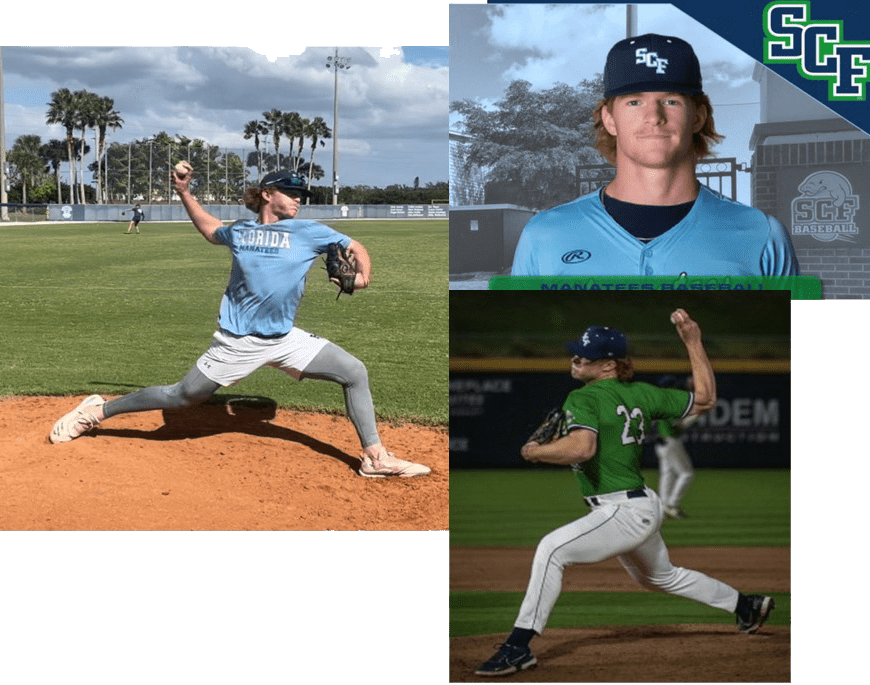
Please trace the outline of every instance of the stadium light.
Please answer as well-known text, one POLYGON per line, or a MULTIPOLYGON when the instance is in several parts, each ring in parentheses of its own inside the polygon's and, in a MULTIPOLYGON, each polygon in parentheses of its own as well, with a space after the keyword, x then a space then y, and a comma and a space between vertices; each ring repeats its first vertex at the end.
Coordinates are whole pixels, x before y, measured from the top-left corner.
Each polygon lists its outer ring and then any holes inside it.
MULTIPOLYGON (((350 57, 340 57, 336 47, 334 55, 327 57, 326 69, 333 69, 334 75, 334 119, 332 136, 333 142, 333 206, 338 204, 339 181, 338 168, 338 137, 337 133, 338 123, 338 77, 339 71, 343 69, 350 70, 350 57)), ((309 169, 310 175, 314 169, 309 169)))
POLYGON ((5 111, 2 58, 2 47, 0 47, 0 221, 9 221, 7 202, 8 200, 7 191, 6 146, 5 119, 5 111))

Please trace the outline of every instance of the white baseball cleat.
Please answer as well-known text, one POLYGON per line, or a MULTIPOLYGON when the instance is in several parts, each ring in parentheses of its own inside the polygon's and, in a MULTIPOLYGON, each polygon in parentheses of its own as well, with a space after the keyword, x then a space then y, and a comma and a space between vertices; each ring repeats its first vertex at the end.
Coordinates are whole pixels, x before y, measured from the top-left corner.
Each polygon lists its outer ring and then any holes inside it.
POLYGON ((432 471, 429 467, 404 460, 395 457, 394 453, 384 451, 377 457, 370 457, 365 454, 361 455, 361 465, 358 473, 363 477, 378 478, 390 476, 411 477, 428 475, 432 471))
POLYGON ((102 419, 102 407, 105 402, 104 398, 99 395, 91 395, 84 400, 73 410, 65 415, 56 422, 49 436, 50 443, 56 444, 68 442, 78 437, 99 424, 102 419))

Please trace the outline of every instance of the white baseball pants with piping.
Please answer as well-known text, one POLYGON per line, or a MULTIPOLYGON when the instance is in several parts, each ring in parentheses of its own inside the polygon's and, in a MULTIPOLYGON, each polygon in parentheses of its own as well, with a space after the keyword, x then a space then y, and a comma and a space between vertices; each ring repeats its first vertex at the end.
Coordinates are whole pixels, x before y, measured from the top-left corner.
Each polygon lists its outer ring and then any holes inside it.
POLYGON ((540 541, 535 554, 529 584, 515 626, 542 633, 561 591, 564 568, 568 565, 596 563, 616 556, 631 577, 647 589, 666 592, 697 601, 732 613, 737 606, 738 591, 727 584, 693 570, 676 567, 670 561, 667 548, 660 534, 660 528, 663 518, 663 505, 653 489, 645 488, 645 497, 627 498, 625 492, 612 493, 596 497, 598 501, 589 514, 551 532, 540 541))

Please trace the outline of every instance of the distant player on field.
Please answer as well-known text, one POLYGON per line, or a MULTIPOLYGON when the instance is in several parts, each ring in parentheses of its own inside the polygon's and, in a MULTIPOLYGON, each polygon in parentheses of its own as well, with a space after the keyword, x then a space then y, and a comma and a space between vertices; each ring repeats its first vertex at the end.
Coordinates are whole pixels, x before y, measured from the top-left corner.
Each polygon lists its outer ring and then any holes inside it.
POLYGON ((527 461, 572 466, 590 513, 549 533, 538 544, 526 593, 512 631, 495 654, 475 671, 478 676, 504 676, 533 666, 538 663, 529 646, 531 639, 543 632, 560 593, 565 565, 600 562, 616 556, 631 577, 647 589, 667 592, 734 613, 740 633, 756 633, 775 606, 771 596, 744 595, 727 584, 696 571, 673 566, 660 532, 664 515, 662 502, 653 490, 645 486, 640 465, 643 441, 654 418, 680 418, 709 411, 716 403, 716 380, 701 340, 700 327, 680 308, 671 316, 689 355, 696 391, 660 388, 646 383, 632 381, 633 369, 625 336, 615 329, 591 325, 577 341, 570 343, 571 377, 586 384, 569 394, 563 405, 565 416, 560 436, 547 443, 527 442, 520 452, 527 461))
POLYGON ((137 203, 132 209, 132 218, 127 229, 126 233, 129 234, 134 227, 137 234, 140 233, 139 228, 139 224, 144 217, 144 213, 139 204, 137 203))
MULTIPOLYGON (((695 474, 690 457, 683 443, 684 433, 698 419, 697 415, 677 419, 661 419, 655 422, 656 434, 654 447, 659 463, 659 471, 658 494, 664 505, 665 514, 670 518, 683 519, 688 517, 680 504, 695 474)), ((680 387, 676 377, 668 375, 661 377, 657 383, 660 387, 680 387)), ((691 377, 685 380, 684 387, 688 390, 694 389, 691 377)))
POLYGON ((182 178, 173 171, 174 186, 193 224, 210 244, 226 246, 233 255, 229 283, 221 301, 218 326, 211 345, 182 380, 173 385, 149 387, 107 402, 97 394, 89 397, 55 424, 49 436, 51 443, 63 443, 75 439, 104 420, 118 414, 159 409, 180 409, 203 403, 221 387, 236 384, 262 366, 274 366, 295 379, 329 380, 343 386, 347 414, 356 430, 363 450, 359 475, 370 477, 428 475, 430 468, 398 458, 381 444, 365 365, 334 343, 296 327, 293 322, 304 291, 307 272, 316 258, 327 251, 329 244, 338 242, 357 258, 356 289, 368 287, 371 277, 371 261, 367 251, 361 243, 318 222, 295 219, 302 198, 310 195, 301 178, 285 171, 266 174, 259 187, 249 188, 244 195, 245 206, 258 215, 257 219, 238 221, 228 226, 205 210, 189 192, 190 173, 182 178))
POLYGON ((512 276, 721 276, 734 275, 779 276, 798 275, 798 265, 787 230, 775 217, 730 200, 701 184, 695 176, 695 166, 723 136, 716 132, 709 98, 703 93, 699 62, 691 46, 680 38, 651 34, 621 40, 609 51, 604 72, 604 97, 594 111, 597 150, 616 167, 616 178, 606 187, 534 216, 523 229, 513 260, 512 276))

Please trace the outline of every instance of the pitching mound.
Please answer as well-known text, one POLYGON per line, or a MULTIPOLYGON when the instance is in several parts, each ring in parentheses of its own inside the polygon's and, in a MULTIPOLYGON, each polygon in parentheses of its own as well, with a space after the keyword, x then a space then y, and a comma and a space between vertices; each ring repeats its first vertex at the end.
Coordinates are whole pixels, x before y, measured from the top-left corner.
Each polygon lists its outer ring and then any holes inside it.
MULTIPOLYGON (((623 626, 549 630, 533 641, 533 651, 538 660, 538 666, 510 677, 513 682, 790 682, 790 632, 786 627, 766 626, 757 635, 745 635, 721 625, 674 625, 670 626, 623 626)), ((504 639, 504 634, 480 637, 450 639, 450 682, 490 681, 494 679, 474 675, 474 669, 494 653, 496 644, 504 639)))
POLYGON ((3 513, 1 527, 6 530, 447 530, 449 514, 448 431, 411 425, 378 425, 383 443, 398 456, 428 465, 433 472, 427 477, 374 479, 357 476, 360 448, 353 426, 345 417, 281 410, 270 399, 220 395, 203 406, 181 412, 155 411, 113 417, 89 433, 67 444, 51 445, 47 437, 55 421, 83 398, 16 397, 0 399, 0 509, 3 513))
MULTIPOLYGON (((732 625, 681 625, 581 627, 548 629, 531 644, 540 665, 509 679, 521 682, 789 682, 791 673, 790 626, 765 625, 756 635, 740 634, 732 625)), ((703 571, 734 586, 754 592, 790 592, 790 549, 777 547, 676 547, 669 550, 673 564, 703 571)), ((452 590, 524 592, 535 550, 522 548, 490 549, 450 548, 450 585, 452 590)), ((639 588, 614 558, 597 564, 568 566, 563 579, 563 591, 637 592, 639 588)), ((504 640, 505 634, 450 639, 450 682, 494 680, 474 675, 474 669, 494 653, 496 644, 504 640)))

